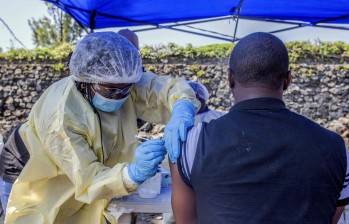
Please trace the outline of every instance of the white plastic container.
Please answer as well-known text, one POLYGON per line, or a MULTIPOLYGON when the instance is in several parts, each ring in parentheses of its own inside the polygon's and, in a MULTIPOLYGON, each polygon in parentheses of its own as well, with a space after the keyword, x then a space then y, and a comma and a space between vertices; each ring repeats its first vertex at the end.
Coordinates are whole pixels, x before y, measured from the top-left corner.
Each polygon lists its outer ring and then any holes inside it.
POLYGON ((137 189, 137 191, 139 195, 139 197, 144 198, 155 198, 160 194, 161 188, 161 182, 162 174, 161 172, 157 172, 155 176, 143 182, 137 189))
POLYGON ((155 198, 149 198, 147 199, 139 197, 140 196, 136 194, 132 194, 128 196, 117 198, 115 198, 109 203, 108 210, 116 212, 127 213, 127 212, 132 213, 130 212, 139 213, 172 213, 171 200, 171 196, 172 188, 170 187, 168 188, 162 188, 161 193, 155 198))

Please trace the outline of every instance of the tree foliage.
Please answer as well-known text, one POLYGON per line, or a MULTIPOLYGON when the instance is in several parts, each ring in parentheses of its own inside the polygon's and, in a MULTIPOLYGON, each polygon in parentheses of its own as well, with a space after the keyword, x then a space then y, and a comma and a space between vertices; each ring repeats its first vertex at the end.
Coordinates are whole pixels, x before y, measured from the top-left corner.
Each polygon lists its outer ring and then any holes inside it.
POLYGON ((28 21, 33 33, 32 32, 33 43, 38 47, 54 47, 64 43, 68 43, 73 44, 77 42, 85 32, 75 20, 67 14, 50 3, 45 3, 47 4, 49 17, 45 16, 37 20, 33 18, 28 21))

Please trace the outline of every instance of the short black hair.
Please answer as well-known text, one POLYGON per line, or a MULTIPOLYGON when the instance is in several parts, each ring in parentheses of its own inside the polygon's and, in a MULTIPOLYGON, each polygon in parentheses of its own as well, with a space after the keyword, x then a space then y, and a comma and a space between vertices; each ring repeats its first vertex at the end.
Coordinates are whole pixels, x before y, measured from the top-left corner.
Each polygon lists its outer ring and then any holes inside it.
POLYGON ((283 82, 287 77, 289 65, 288 53, 286 47, 280 39, 271 34, 262 32, 255 32, 243 38, 237 43, 232 52, 229 63, 229 67, 234 76, 241 85, 245 87, 257 86, 276 90, 280 88, 283 82))

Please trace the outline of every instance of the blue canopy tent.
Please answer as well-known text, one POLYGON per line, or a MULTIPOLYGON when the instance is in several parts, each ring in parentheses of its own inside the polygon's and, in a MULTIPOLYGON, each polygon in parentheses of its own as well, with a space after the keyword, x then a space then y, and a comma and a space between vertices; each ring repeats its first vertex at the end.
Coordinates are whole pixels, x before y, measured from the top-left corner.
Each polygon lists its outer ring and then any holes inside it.
POLYGON ((349 30, 344 24, 349 24, 349 0, 334 0, 330 1, 326 0, 262 0, 171 0, 167 1, 161 0, 44 0, 52 3, 70 15, 81 25, 92 30, 104 28, 146 25, 151 26, 148 28, 133 30, 137 32, 163 28, 201 35, 228 41, 234 41, 239 39, 235 37, 238 21, 237 19, 234 35, 232 36, 195 28, 187 25, 205 22, 236 18, 281 23, 287 24, 293 26, 270 32, 273 33, 310 26, 336 29, 349 30), (186 29, 181 29, 180 26, 186 26, 196 31, 190 31, 186 29))

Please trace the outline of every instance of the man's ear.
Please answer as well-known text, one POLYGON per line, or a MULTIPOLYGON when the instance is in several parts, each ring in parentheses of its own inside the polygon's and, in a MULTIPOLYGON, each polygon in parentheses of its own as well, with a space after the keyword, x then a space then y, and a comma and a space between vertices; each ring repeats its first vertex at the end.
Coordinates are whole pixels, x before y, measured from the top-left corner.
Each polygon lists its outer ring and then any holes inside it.
POLYGON ((290 69, 287 73, 287 78, 284 80, 283 85, 283 89, 284 91, 287 90, 287 89, 292 81, 292 76, 291 71, 290 69))
POLYGON ((228 78, 229 86, 230 88, 234 88, 235 84, 235 81, 233 72, 229 67, 228 72, 228 78))

